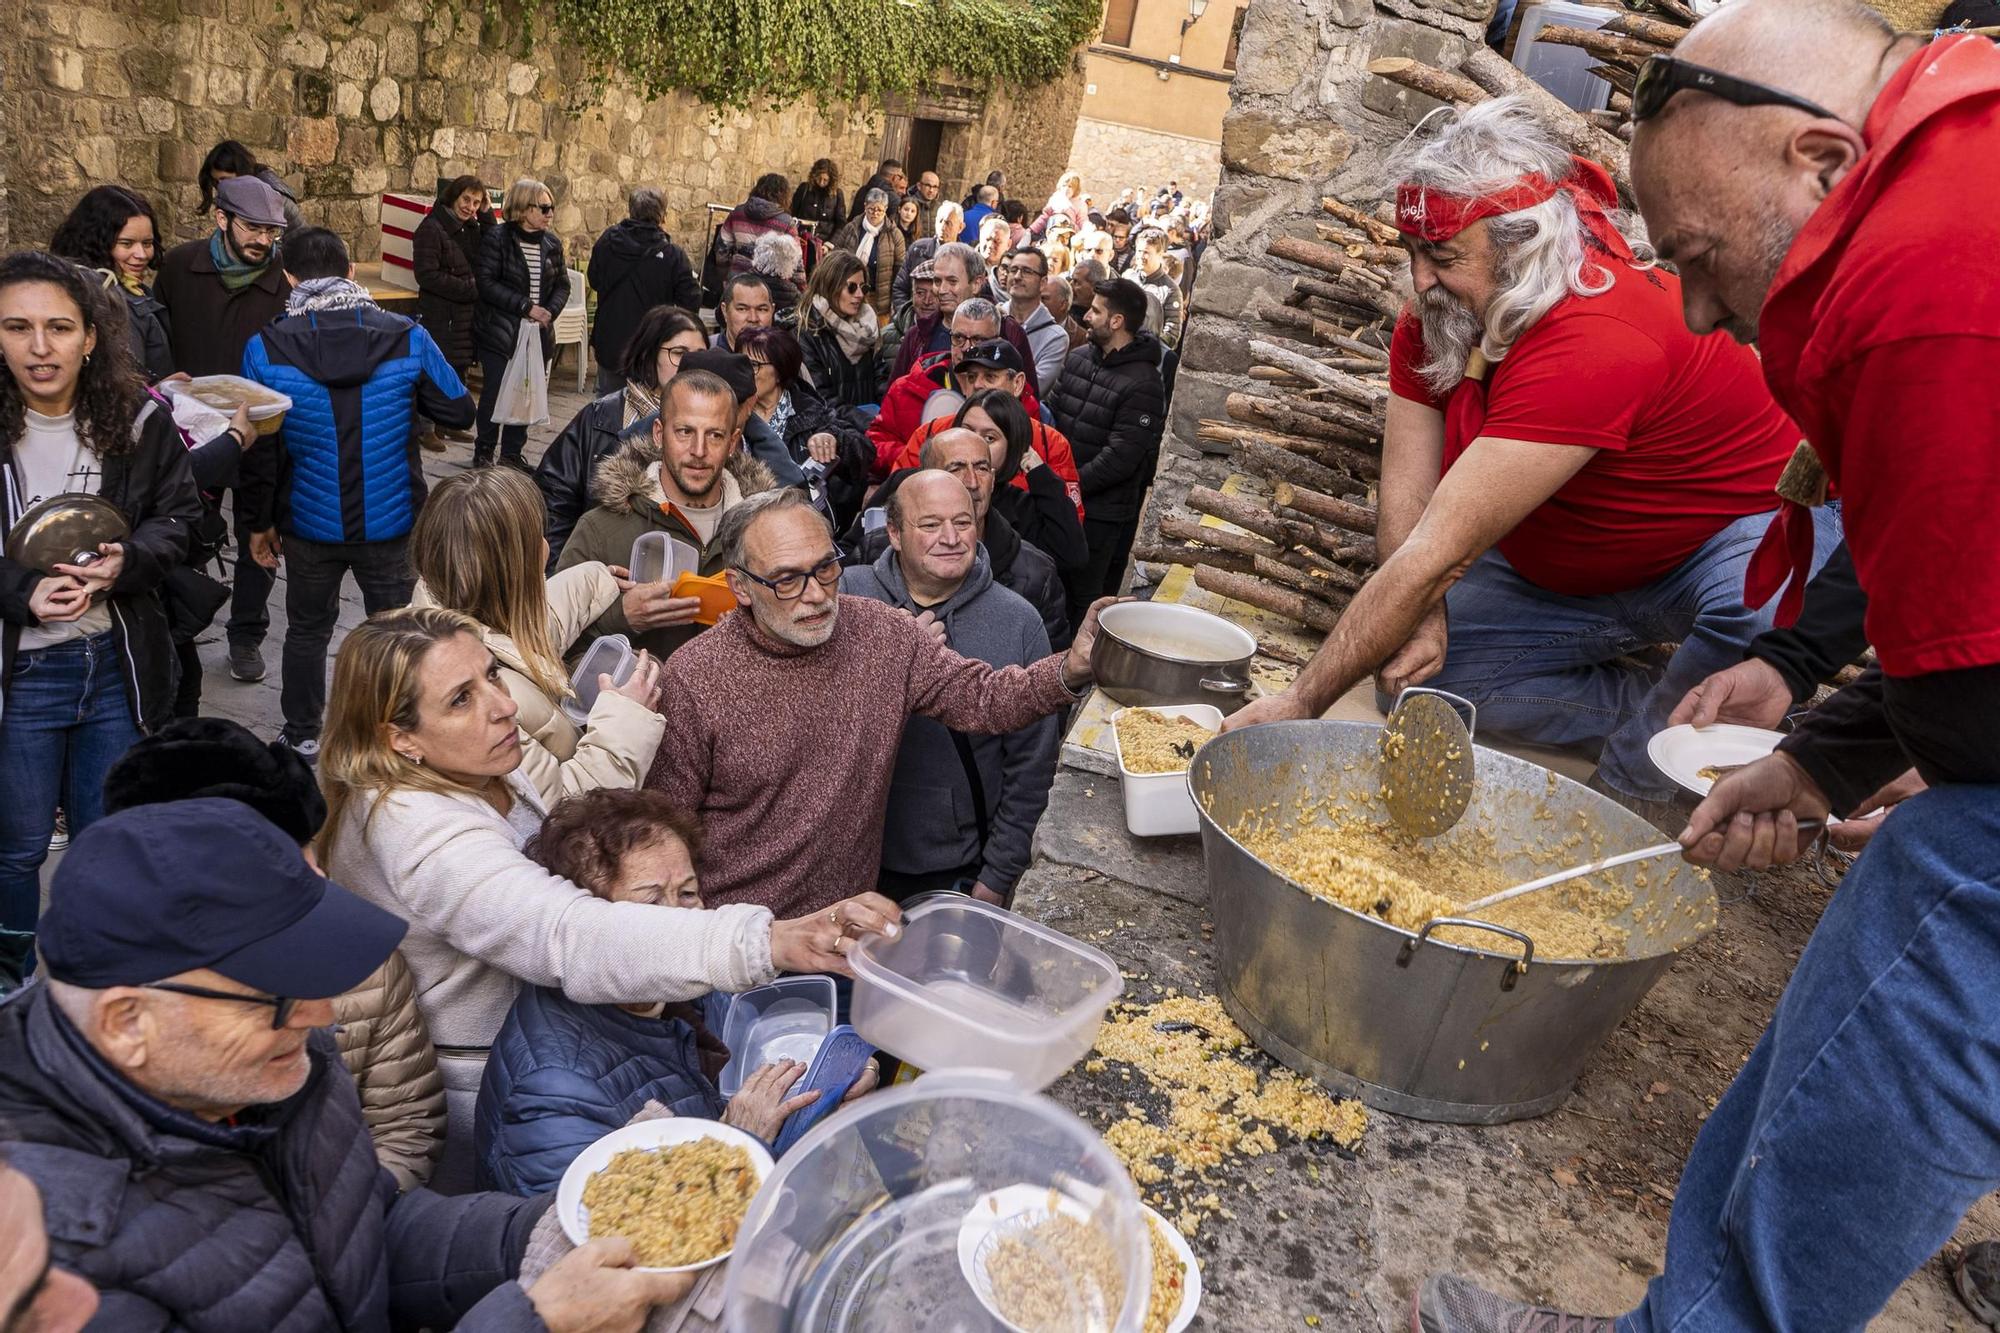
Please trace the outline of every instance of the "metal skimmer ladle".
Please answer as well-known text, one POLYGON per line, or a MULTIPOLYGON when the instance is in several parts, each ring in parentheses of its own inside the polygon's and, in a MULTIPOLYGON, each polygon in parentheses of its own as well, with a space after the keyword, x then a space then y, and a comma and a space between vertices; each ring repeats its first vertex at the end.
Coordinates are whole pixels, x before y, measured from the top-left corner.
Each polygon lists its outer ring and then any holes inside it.
POLYGON ((1381 739, 1381 798, 1392 822, 1404 835, 1430 838, 1450 830, 1466 812, 1472 792, 1475 774, 1471 733, 1460 708, 1476 717, 1476 709, 1467 701, 1441 691, 1414 687, 1403 690, 1390 712, 1381 739))
MULTIPOLYGON (((1484 897, 1455 910, 1454 915, 1468 916, 1526 895, 1624 865, 1680 853, 1683 849, 1677 840, 1659 844, 1605 858, 1551 874, 1484 897)), ((1825 821, 1816 819, 1798 821, 1799 832, 1816 832, 1824 829, 1825 821)))

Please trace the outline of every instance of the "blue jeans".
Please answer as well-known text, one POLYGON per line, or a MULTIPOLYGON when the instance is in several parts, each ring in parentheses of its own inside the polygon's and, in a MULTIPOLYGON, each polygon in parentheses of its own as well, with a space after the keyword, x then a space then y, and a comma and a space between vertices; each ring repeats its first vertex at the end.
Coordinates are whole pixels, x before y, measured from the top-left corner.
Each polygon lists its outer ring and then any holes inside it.
POLYGON ((103 785, 110 766, 140 737, 122 676, 120 650, 113 632, 15 655, 0 715, 0 879, 0 929, 33 931, 39 913, 39 871, 46 856, 58 806, 66 813, 72 836, 103 815, 103 785))
MULTIPOLYGON (((1777 602, 1756 611, 1742 605, 1745 569, 1773 516, 1766 514, 1743 518, 1721 530, 1674 571, 1648 585, 1616 594, 1571 597, 1544 589, 1521 577, 1496 549, 1485 554, 1447 595, 1449 624, 1447 660, 1441 673, 1424 684, 1461 695, 1478 705, 1478 731, 1525 743, 1597 751, 1600 784, 1629 799, 1664 800, 1676 790, 1646 757, 1646 745, 1688 690, 1711 674, 1740 662, 1748 641, 1772 626, 1777 602), (1611 659, 1668 641, 1681 645, 1663 669, 1636 670, 1611 659)), ((1816 510, 1816 571, 1842 540, 1837 505, 1816 510)))
POLYGON ((1642 1306, 1617 1322, 1620 1333, 1736 1333, 1765 1330, 1858 1333, 1903 1282, 1948 1239, 1970 1206, 2000 1185, 2000 1009, 1991 1000, 2000 970, 2000 786, 1952 785, 1930 790, 1896 808, 1832 897, 1760 1042, 1697 1136, 1672 1210, 1664 1274, 1652 1281, 1642 1306))

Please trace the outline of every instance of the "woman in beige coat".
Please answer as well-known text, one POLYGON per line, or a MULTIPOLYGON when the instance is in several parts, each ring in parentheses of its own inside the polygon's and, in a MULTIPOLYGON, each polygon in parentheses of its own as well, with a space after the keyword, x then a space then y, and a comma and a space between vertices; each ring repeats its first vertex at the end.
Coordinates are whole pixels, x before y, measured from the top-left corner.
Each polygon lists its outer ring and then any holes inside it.
POLYGON ((481 626, 481 638, 499 662, 503 684, 518 707, 517 723, 522 742, 521 772, 547 806, 566 796, 605 787, 637 789, 649 770, 662 735, 664 721, 656 711, 660 664, 645 653, 624 685, 602 689, 580 728, 561 707, 573 697, 563 658, 628 588, 600 562, 578 564, 545 581, 544 505, 539 490, 527 474, 509 467, 468 471, 446 479, 431 494, 410 536, 409 553, 419 583, 411 605, 441 607, 467 614, 481 626))

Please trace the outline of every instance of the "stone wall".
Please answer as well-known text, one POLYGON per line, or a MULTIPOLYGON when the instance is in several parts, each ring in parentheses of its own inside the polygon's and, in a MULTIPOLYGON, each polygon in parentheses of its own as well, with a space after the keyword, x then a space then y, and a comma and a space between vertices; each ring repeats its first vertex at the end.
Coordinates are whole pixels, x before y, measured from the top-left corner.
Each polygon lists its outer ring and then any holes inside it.
MULTIPOLYGON (((648 100, 614 86, 583 108, 570 103, 588 83, 580 54, 552 37, 537 5, 477 6, 438 0, 119 0, 116 8, 22 0, 22 23, 0 66, 0 236, 15 245, 43 243, 80 193, 97 182, 120 181, 153 197, 170 238, 198 235, 196 174, 205 151, 221 138, 239 138, 299 191, 307 218, 340 230, 363 260, 378 253, 378 195, 386 188, 430 195, 439 178, 472 171, 494 186, 531 174, 548 182, 557 201, 557 234, 577 244, 623 216, 626 188, 648 182, 666 191, 670 229, 692 246, 706 234, 706 203, 739 203, 758 174, 775 169, 796 179, 817 156, 833 156, 850 191, 870 174, 881 145, 881 108, 850 104, 720 114, 684 94, 648 100)), ((1045 198, 1066 160, 1083 87, 1080 58, 1067 79, 1042 88, 987 88, 979 115, 952 136, 964 178, 1002 167, 1026 199, 1045 198)), ((945 181, 955 198, 964 182, 945 181)))
POLYGON ((1069 154, 1070 168, 1082 173, 1087 186, 1102 194, 1104 184, 1140 183, 1150 188, 1162 187, 1171 180, 1178 181, 1185 195, 1203 199, 1215 190, 1221 169, 1220 144, 1188 136, 1147 130, 1080 116, 1069 154))
POLYGON ((1214 203, 1218 237, 1203 261, 1172 412, 1174 434, 1192 448, 1199 419, 1224 416, 1223 398, 1248 384, 1249 339, 1272 331, 1242 319, 1244 308, 1260 290, 1280 300, 1303 270, 1266 256, 1265 245, 1277 234, 1313 239, 1323 194, 1368 208, 1383 198, 1382 158, 1437 102, 1368 75, 1366 63, 1381 56, 1409 55, 1450 69, 1483 34, 1495 0, 1251 0, 1221 143, 1223 171, 1214 203))

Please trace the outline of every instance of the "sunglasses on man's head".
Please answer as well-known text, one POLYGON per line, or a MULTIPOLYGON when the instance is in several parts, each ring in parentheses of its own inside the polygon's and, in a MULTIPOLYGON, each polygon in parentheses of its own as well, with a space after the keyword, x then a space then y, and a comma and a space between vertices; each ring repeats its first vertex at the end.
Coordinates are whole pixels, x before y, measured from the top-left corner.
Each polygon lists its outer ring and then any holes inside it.
POLYGON ((1637 74, 1632 99, 1632 120, 1637 124, 1658 116, 1675 94, 1684 91, 1704 93, 1743 107, 1770 106, 1790 107, 1820 118, 1841 119, 1830 111, 1812 101, 1774 87, 1722 73, 1666 55, 1647 57, 1637 74))

